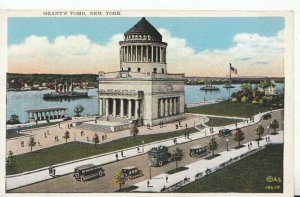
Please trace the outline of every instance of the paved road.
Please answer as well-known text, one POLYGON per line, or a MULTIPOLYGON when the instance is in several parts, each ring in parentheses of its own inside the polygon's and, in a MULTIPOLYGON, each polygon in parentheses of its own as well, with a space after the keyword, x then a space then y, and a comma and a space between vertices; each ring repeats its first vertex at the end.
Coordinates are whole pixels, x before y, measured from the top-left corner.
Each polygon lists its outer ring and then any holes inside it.
MULTIPOLYGON (((111 163, 103 166, 106 172, 106 176, 92 180, 82 183, 77 181, 73 178, 73 174, 71 174, 46 181, 11 190, 8 192, 31 192, 61 192, 112 192, 118 189, 119 186, 113 185, 113 176, 117 171, 123 167, 130 166, 134 165, 143 170, 145 176, 129 181, 122 187, 126 187, 137 183, 149 178, 149 167, 148 163, 147 154, 143 154, 137 156, 126 159, 116 162, 111 163)), ((204 158, 195 159, 188 156, 189 150, 190 147, 197 144, 205 144, 209 141, 209 137, 204 138, 193 141, 184 144, 176 145, 184 150, 185 157, 183 161, 179 162, 179 166, 183 166, 204 158)), ((176 167, 174 162, 168 164, 161 167, 152 167, 151 169, 153 177, 162 173, 170 170, 176 167)), ((251 141, 256 139, 255 129, 257 125, 253 125, 243 128, 246 138, 243 142, 251 141)), ((222 138, 215 136, 219 144, 218 151, 217 149, 216 153, 224 151, 227 149, 226 138, 222 138)), ((272 113, 272 117, 277 119, 280 124, 280 128, 277 130, 283 130, 282 125, 282 111, 277 111, 272 113)), ((232 148, 238 145, 237 142, 233 141, 233 135, 232 137, 228 137, 229 141, 229 148, 232 148)), ((269 126, 271 120, 264 120, 260 123, 266 128, 268 124, 269 126)), ((174 146, 170 148, 171 152, 175 147, 174 146)), ((265 135, 268 133, 265 131, 265 135)))

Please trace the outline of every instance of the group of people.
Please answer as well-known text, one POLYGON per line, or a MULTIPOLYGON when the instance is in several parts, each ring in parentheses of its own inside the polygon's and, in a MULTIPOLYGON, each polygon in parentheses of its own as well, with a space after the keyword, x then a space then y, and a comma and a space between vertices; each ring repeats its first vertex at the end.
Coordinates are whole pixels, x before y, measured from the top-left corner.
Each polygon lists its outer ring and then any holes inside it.
POLYGON ((213 133, 214 132, 213 127, 210 127, 210 133, 213 133))
POLYGON ((159 124, 160 128, 163 128, 164 124, 162 120, 159 124))
POLYGON ((55 142, 58 142, 59 141, 58 136, 57 134, 55 137, 55 142))
MULTIPOLYGON (((124 157, 123 150, 121 150, 120 152, 122 159, 124 157)), ((117 152, 115 155, 117 161, 118 161, 118 157, 119 157, 117 152)))
POLYGON ((56 172, 56 169, 53 167, 49 167, 49 175, 55 177, 56 173, 55 175, 56 172))

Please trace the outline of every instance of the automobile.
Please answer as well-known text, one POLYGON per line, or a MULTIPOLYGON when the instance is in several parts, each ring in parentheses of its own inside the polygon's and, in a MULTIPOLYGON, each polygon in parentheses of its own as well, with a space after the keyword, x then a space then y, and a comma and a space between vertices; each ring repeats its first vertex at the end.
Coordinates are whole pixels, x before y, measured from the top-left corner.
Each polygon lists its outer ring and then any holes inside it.
POLYGON ((144 175, 142 170, 141 170, 134 166, 127 166, 129 167, 125 167, 121 169, 121 171, 123 175, 124 178, 127 179, 132 179, 143 176, 144 175))
POLYGON ((86 180, 96 177, 100 177, 105 176, 105 174, 104 169, 100 166, 95 165, 91 164, 87 164, 85 165, 79 166, 74 169, 74 176, 76 180, 83 182, 86 180))
POLYGON ((193 157, 200 157, 206 155, 210 152, 208 146, 197 145, 190 148, 190 156, 193 157))
POLYGON ((218 133, 219 137, 224 137, 232 135, 232 131, 228 129, 223 129, 219 130, 219 135, 218 133))
POLYGON ((152 164, 152 166, 160 166, 164 164, 172 161, 171 155, 172 154, 168 152, 168 147, 164 146, 161 145, 161 146, 151 148, 148 152, 149 159, 152 164))
POLYGON ((272 115, 269 113, 265 114, 262 116, 263 121, 264 120, 267 120, 272 118, 272 115))

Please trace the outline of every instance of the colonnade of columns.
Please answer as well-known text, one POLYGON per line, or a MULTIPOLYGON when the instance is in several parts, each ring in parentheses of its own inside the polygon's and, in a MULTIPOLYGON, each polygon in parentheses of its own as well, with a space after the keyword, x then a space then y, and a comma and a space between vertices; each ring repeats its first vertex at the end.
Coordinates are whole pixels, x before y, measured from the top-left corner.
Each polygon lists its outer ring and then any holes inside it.
POLYGON ((100 98, 99 101, 99 116, 109 116, 118 117, 125 118, 123 117, 132 118, 139 118, 140 116, 141 100, 139 99, 133 99, 113 98, 100 98))
POLYGON ((35 121, 46 120, 50 120, 64 118, 65 116, 65 110, 52 110, 50 111, 28 111, 28 112, 30 119, 37 120, 35 121))
POLYGON ((179 108, 180 106, 179 101, 179 97, 172 97, 170 98, 163 98, 158 100, 158 107, 159 117, 163 117, 170 116, 174 115, 179 114, 179 108))
POLYGON ((125 46, 122 46, 121 49, 120 53, 121 62, 153 62, 166 63, 166 48, 165 46, 145 45, 129 45, 125 46))

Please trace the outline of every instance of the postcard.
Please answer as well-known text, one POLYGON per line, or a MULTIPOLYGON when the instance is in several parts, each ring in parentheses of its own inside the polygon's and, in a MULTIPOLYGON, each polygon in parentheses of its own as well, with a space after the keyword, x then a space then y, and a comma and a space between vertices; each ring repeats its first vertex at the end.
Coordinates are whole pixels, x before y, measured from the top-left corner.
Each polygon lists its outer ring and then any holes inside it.
POLYGON ((38 10, 34 11, 2 11, 1 23, 4 28, 1 32, 4 53, 1 60, 4 79, 1 91, 5 97, 3 118, 5 122, 2 135, 3 178, 3 195, 36 195, 74 194, 107 196, 142 195, 179 195, 262 196, 267 195, 293 196, 293 71, 293 14, 288 11, 182 11, 70 10, 38 10))

